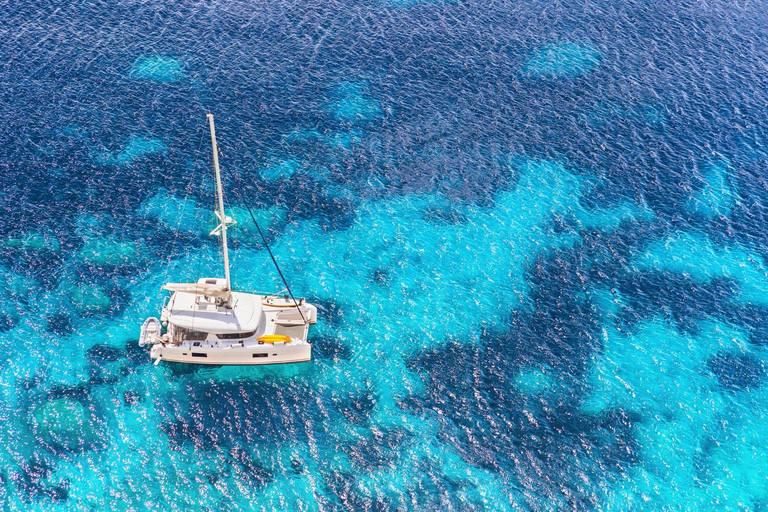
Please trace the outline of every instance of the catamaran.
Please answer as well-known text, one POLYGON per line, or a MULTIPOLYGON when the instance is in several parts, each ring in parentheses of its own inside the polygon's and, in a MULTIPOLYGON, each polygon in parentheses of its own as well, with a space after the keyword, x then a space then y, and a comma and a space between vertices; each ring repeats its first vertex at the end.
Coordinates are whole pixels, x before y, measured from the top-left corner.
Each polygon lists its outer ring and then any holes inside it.
POLYGON ((317 308, 302 299, 296 300, 284 280, 289 295, 263 295, 232 290, 227 243, 227 228, 235 223, 225 212, 213 115, 209 113, 207 117, 210 127, 217 195, 215 214, 220 224, 210 233, 221 238, 225 278, 201 278, 195 283, 167 283, 162 288, 173 293, 165 301, 159 318, 148 318, 142 326, 139 345, 151 345, 150 356, 158 364, 162 361, 196 364, 221 365, 252 365, 305 362, 311 360, 311 345, 308 341, 309 326, 317 322, 317 308))

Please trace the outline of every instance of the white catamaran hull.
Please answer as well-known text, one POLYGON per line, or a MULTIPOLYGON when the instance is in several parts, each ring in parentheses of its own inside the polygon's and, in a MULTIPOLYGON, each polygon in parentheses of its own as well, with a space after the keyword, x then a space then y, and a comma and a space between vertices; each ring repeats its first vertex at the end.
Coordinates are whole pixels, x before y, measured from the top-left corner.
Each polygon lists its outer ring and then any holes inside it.
POLYGON ((252 346, 236 346, 224 348, 218 347, 193 347, 153 345, 151 352, 151 358, 158 361, 212 365, 261 365, 305 362, 311 360, 311 346, 308 342, 299 344, 288 344, 281 346, 275 346, 267 344, 252 346))

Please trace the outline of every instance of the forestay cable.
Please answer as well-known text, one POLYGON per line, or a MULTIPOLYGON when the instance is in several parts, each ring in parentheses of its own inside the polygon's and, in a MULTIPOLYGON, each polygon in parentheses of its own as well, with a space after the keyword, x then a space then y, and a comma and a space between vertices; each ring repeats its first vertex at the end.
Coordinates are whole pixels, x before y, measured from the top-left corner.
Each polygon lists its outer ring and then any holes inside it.
POLYGON ((249 205, 245 203, 246 208, 251 218, 256 226, 263 243, 269 254, 285 286, 295 304, 300 315, 306 325, 307 321, 302 312, 298 302, 295 298, 279 266, 257 221, 251 210, 249 205))

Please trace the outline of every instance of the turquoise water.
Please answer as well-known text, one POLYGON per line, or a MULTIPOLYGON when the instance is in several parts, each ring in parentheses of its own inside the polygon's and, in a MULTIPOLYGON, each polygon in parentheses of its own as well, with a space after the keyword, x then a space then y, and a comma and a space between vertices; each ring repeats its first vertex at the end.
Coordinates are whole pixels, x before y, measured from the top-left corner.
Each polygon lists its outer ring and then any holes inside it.
POLYGON ((548 45, 542 48, 537 49, 523 68, 524 72, 534 77, 549 78, 557 78, 574 77, 588 74, 599 65, 601 57, 599 52, 587 45, 582 45, 572 42, 563 42, 563 43, 548 45))
POLYGON ((118 4, 113 6, 30 3, 3 12, 0 103, 3 107, 0 200, 0 349, 0 502, 4 510, 760 510, 768 505, 767 374, 768 294, 766 190, 766 6, 761 4, 489 3, 372 0, 365 2, 118 4), (210 233, 216 225, 205 113, 215 113, 228 211, 237 224, 229 231, 233 281, 240 290, 278 292, 283 287, 247 210, 252 209, 295 293, 318 305, 319 321, 311 330, 313 361, 289 366, 223 367, 154 366, 137 343, 140 324, 163 305, 162 284, 222 275, 220 247, 210 233))
POLYGON ((184 77, 183 66, 178 60, 168 56, 154 55, 155 56, 140 57, 134 63, 129 72, 129 77, 139 80, 149 80, 172 83, 180 80, 184 77))

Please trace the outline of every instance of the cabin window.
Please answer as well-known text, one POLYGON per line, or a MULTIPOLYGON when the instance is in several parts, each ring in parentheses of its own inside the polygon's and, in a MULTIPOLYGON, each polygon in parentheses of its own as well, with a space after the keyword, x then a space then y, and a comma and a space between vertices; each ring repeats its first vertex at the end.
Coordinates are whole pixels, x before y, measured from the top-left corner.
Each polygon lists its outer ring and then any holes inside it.
POLYGON ((268 354, 266 353, 254 353, 253 356, 253 358, 259 358, 268 357, 268 354))
POLYGON ((191 352, 192 357, 207 357, 207 353, 191 352))
POLYGON ((206 340, 208 336, 207 332, 188 330, 190 329, 179 329, 179 334, 181 334, 183 340, 196 341, 202 341, 206 340))
POLYGON ((250 332, 234 333, 230 333, 218 334, 216 335, 219 339, 226 340, 240 339, 249 338, 256 334, 256 330, 250 332))

